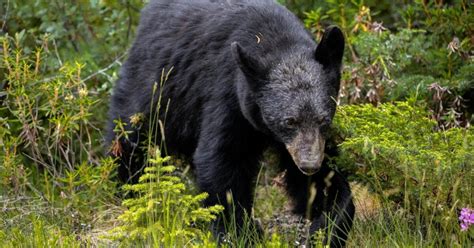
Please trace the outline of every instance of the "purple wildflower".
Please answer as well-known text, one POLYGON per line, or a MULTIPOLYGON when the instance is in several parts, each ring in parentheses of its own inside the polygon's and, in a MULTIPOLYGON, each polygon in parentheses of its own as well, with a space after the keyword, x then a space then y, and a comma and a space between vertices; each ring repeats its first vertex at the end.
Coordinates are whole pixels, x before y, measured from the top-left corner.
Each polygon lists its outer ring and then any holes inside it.
POLYGON ((459 219, 462 232, 463 231, 467 231, 470 225, 474 225, 474 209, 466 208, 462 208, 461 213, 460 211, 459 219))

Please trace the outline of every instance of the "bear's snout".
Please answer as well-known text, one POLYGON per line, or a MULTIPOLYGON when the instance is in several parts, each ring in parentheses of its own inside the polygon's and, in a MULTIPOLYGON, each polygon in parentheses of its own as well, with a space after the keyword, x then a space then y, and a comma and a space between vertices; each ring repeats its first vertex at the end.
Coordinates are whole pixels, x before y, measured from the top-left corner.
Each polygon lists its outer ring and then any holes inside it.
POLYGON ((310 133, 301 132, 295 137, 291 143, 286 145, 287 149, 296 165, 302 173, 309 176, 315 174, 321 167, 322 163, 324 159, 324 154, 325 140, 319 131, 309 132, 310 133))

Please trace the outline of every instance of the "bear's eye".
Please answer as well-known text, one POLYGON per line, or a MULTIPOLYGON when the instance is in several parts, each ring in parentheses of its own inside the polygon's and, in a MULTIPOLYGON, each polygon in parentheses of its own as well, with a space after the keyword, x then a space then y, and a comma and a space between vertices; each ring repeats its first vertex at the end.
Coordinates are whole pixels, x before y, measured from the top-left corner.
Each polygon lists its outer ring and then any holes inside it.
POLYGON ((285 127, 290 128, 295 128, 298 123, 297 119, 293 117, 288 117, 290 118, 286 118, 283 123, 284 123, 285 127))

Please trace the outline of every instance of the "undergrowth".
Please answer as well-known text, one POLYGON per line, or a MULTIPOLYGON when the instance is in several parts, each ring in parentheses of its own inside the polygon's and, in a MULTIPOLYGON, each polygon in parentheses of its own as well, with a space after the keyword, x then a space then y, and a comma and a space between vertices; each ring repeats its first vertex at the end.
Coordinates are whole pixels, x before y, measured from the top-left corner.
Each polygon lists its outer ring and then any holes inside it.
POLYGON ((151 244, 156 247, 172 247, 197 246, 212 247, 216 246, 210 232, 206 228, 208 223, 215 219, 217 214, 223 210, 222 206, 218 205, 207 208, 200 207, 202 202, 208 195, 204 193, 193 195, 186 192, 186 186, 179 177, 172 174, 176 168, 169 163, 171 157, 162 157, 159 149, 155 148, 155 153, 149 160, 150 166, 146 167, 144 173, 137 184, 124 186, 124 190, 131 192, 136 197, 126 199, 121 203, 128 209, 118 217, 122 224, 111 230, 111 235, 114 240, 118 240, 124 246, 147 246, 151 244))
POLYGON ((353 179, 367 185, 375 193, 379 196, 382 204, 381 211, 385 216, 379 217, 375 220, 387 219, 390 224, 382 224, 379 228, 390 228, 383 232, 397 243, 413 244, 415 246, 430 246, 439 247, 448 244, 463 247, 472 239, 473 232, 468 233, 460 231, 458 218, 460 209, 473 205, 472 184, 474 180, 474 132, 473 128, 452 128, 445 131, 436 131, 436 122, 430 119, 428 110, 412 99, 406 102, 387 103, 376 107, 369 104, 363 105, 349 105, 340 107, 334 124, 338 134, 343 141, 340 145, 341 154, 333 161, 338 167, 347 170, 353 179), (416 230, 417 234, 409 230, 416 230))

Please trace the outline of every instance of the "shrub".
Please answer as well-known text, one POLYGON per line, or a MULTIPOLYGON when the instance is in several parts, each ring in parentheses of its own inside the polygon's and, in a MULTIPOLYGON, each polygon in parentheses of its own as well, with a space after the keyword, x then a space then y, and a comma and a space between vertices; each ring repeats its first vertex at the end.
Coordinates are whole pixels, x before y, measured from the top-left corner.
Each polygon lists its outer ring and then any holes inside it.
MULTIPOLYGON (((18 34, 15 39, 7 36, 0 39, 3 46, 3 52, 0 67, 6 70, 5 79, 2 91, 0 133, 2 168, 3 189, 13 189, 13 193, 22 193, 27 185, 27 178, 30 173, 36 172, 55 179, 61 179, 56 183, 50 186, 46 177, 43 185, 56 191, 66 193, 76 189, 90 187, 100 191, 106 196, 114 186, 109 180, 114 169, 113 162, 109 159, 102 159, 97 155, 101 153, 100 136, 94 124, 98 121, 93 118, 92 109, 99 102, 89 90, 81 77, 81 69, 85 66, 77 63, 66 63, 52 79, 44 80, 42 73, 50 68, 42 64, 45 47, 49 44, 47 40, 42 41, 42 46, 30 55, 25 54, 21 46, 21 39, 18 34)), ((82 200, 98 200, 90 197, 82 200)), ((84 204, 88 204, 80 200, 84 204)))
MULTIPOLYGON (((378 108, 371 105, 350 105, 339 107, 334 124, 343 141, 340 145, 341 155, 334 162, 341 167, 351 171, 355 178, 366 183, 386 200, 393 203, 400 209, 407 211, 412 221, 420 226, 428 238, 436 232, 459 235, 458 214, 458 209, 472 205, 472 188, 474 161, 474 128, 454 128, 444 131, 436 131, 436 122, 429 119, 429 114, 424 107, 416 105, 413 101, 381 104, 378 108)), ((448 242, 450 235, 446 235, 438 242, 448 242)), ((458 236, 457 241, 462 240, 458 236)))
POLYGON ((0 200, 4 210, 0 214, 0 219, 7 220, 0 223, 0 230, 4 230, 10 242, 26 239, 32 235, 49 235, 49 229, 61 229, 67 233, 80 234, 97 221, 95 213, 115 201, 116 184, 113 180, 116 166, 112 159, 102 157, 101 138, 96 126, 98 121, 92 113, 99 100, 82 79, 81 72, 84 65, 77 63, 66 63, 49 78, 43 75, 52 73, 52 68, 42 63, 48 55, 45 51, 49 44, 48 40, 41 40, 40 46, 30 53, 25 52, 22 46, 23 34, 17 34, 15 38, 7 36, 1 37, 0 71, 4 72, 0 93, 0 200), (39 223, 41 228, 31 228, 32 223, 39 223))
POLYGON ((174 166, 169 164, 170 157, 162 157, 159 149, 154 148, 155 154, 149 161, 151 165, 145 168, 145 172, 140 178, 138 183, 134 185, 125 185, 124 189, 132 192, 136 197, 124 200, 122 204, 128 208, 119 218, 123 223, 119 226, 111 231, 114 239, 123 241, 123 244, 131 244, 136 245, 136 242, 142 242, 145 246, 148 244, 153 244, 157 247, 165 247, 194 245, 215 246, 212 242, 211 234, 202 227, 202 225, 208 223, 216 218, 216 215, 223 210, 222 206, 218 205, 205 208, 201 207, 201 203, 207 196, 206 192, 196 195, 192 195, 186 192, 186 186, 182 182, 180 178, 172 174, 175 170, 174 166))

